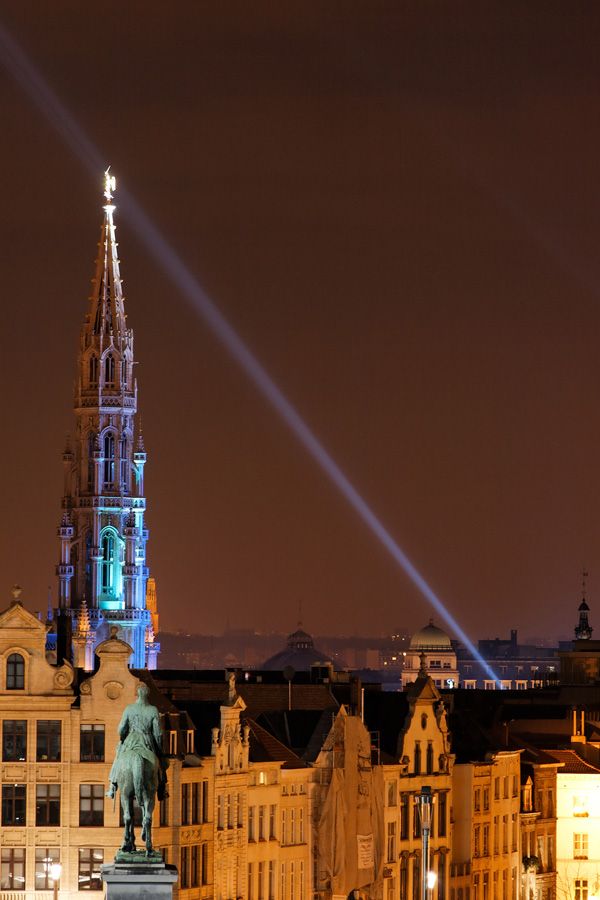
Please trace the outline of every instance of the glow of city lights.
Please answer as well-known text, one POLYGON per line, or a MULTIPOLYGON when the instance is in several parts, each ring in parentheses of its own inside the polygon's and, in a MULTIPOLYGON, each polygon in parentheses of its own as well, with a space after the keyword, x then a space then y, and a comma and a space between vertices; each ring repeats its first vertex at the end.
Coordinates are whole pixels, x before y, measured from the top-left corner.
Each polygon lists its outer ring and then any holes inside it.
MULTIPOLYGON (((421 573, 417 569, 292 404, 210 298, 177 254, 130 193, 121 188, 122 208, 144 245, 199 315, 323 471, 440 617, 460 639, 478 661, 491 679, 498 681, 497 676, 421 573)), ((8 31, 0 23, 0 61, 90 173, 95 176, 104 169, 101 154, 8 31)), ((111 186, 105 183, 105 190, 112 195, 111 186)), ((106 169, 105 177, 112 180, 106 169)))

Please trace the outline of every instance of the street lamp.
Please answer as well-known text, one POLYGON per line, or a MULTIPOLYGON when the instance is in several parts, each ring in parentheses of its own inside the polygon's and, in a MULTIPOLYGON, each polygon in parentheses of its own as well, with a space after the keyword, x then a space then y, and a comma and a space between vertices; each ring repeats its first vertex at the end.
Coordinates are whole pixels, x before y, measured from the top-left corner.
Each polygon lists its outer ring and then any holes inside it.
POLYGON ((428 900, 428 891, 433 890, 436 883, 437 877, 434 871, 430 871, 430 849, 429 845, 431 829, 433 796, 431 786, 423 786, 420 793, 417 796, 421 828, 422 844, 421 891, 421 900, 428 900))
POLYGON ((62 866, 59 862, 55 862, 50 865, 49 870, 50 878, 53 883, 53 900, 58 900, 58 886, 62 870, 62 866))

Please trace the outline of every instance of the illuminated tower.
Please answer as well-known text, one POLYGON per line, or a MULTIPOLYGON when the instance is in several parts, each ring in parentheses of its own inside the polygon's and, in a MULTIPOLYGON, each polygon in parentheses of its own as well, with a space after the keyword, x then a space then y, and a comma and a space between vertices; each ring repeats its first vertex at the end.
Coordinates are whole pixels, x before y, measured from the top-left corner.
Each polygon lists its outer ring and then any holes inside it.
POLYGON ((574 630, 576 640, 590 640, 594 629, 590 626, 588 617, 589 607, 586 600, 586 592, 587 572, 584 570, 582 578, 582 599, 578 609, 579 613, 579 621, 574 630))
POLYGON ((151 618, 145 602, 148 571, 145 558, 148 533, 145 524, 144 470, 146 455, 141 434, 135 438, 135 416, 137 409, 137 383, 134 376, 133 331, 127 326, 115 235, 113 195, 116 180, 106 172, 105 179, 103 217, 90 305, 81 332, 75 399, 76 431, 72 446, 69 441, 63 455, 64 471, 63 513, 58 532, 60 540, 60 560, 57 570, 59 585, 59 605, 57 619, 57 656, 69 655, 73 624, 77 623, 76 636, 81 639, 79 623, 89 620, 94 646, 109 636, 111 624, 118 626, 122 638, 133 647, 132 667, 145 668, 145 637, 151 618), (78 613, 84 601, 88 619, 78 613))

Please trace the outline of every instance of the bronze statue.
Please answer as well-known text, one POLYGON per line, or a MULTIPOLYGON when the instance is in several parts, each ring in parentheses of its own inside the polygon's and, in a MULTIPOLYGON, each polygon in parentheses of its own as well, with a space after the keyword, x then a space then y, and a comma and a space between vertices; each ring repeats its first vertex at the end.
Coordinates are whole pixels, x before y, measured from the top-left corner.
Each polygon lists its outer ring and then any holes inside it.
POLYGON ((145 843, 147 855, 152 852, 151 822, 157 794, 160 801, 166 797, 166 770, 168 763, 162 752, 162 729, 157 708, 148 702, 149 688, 143 683, 138 689, 138 700, 125 708, 118 730, 120 739, 110 774, 110 784, 107 796, 113 798, 119 789, 124 822, 124 837, 121 851, 135 852, 135 840, 133 820, 133 802, 135 798, 142 812, 142 839, 145 843))

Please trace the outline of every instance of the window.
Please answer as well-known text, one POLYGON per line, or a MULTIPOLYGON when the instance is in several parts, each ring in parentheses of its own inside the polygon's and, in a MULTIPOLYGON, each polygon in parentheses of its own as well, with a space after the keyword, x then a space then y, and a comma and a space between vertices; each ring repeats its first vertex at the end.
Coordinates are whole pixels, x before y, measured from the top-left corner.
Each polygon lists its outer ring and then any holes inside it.
POLYGON ((14 826, 26 824, 26 784, 2 784, 2 826, 14 826))
POLYGON ((43 761, 60 761, 61 755, 61 722, 58 720, 41 720, 37 722, 36 749, 36 758, 38 762, 43 761))
POLYGON ((483 789, 483 810, 485 811, 489 810, 489 805, 490 799, 489 790, 488 786, 483 789))
POLYGON ((208 882, 208 844, 204 842, 201 846, 201 881, 202 885, 206 885, 208 882))
POLYGON ((228 794, 227 797, 227 828, 229 829, 233 828, 234 820, 234 795, 228 794))
POLYGON ((298 843, 304 843, 304 809, 299 809, 299 832, 298 843))
POLYGON ((263 900, 264 896, 264 867, 265 865, 263 861, 258 862, 258 888, 257 893, 259 900, 263 900))
POLYGON ((288 841, 287 831, 287 827, 288 811, 284 808, 282 811, 281 840, 281 844, 286 845, 288 841))
POLYGON ((105 531, 101 539, 101 590, 104 595, 115 595, 117 587, 116 568, 117 570, 117 546, 115 534, 111 531, 105 531))
POLYGON ((106 386, 110 387, 114 386, 115 376, 115 362, 114 358, 112 354, 108 354, 105 359, 105 382, 106 386))
POLYGON ((396 856, 396 821, 387 822, 387 862, 391 863, 395 862, 396 856))
POLYGON ((494 799, 497 800, 500 798, 500 781, 499 777, 495 777, 494 780, 494 799))
POLYGON ((53 889, 54 883, 50 876, 51 870, 51 866, 60 862, 60 851, 58 847, 46 848, 35 847, 35 891, 49 891, 53 889))
POLYGON ((106 487, 111 487, 114 485, 115 471, 115 438, 113 433, 110 432, 104 435, 104 473, 103 480, 106 487))
POLYGON ((251 805, 248 810, 248 841, 256 841, 255 827, 255 823, 256 807, 251 805))
POLYGON ((201 820, 201 801, 200 797, 201 791, 201 784, 198 782, 194 782, 191 786, 192 793, 191 800, 191 824, 199 824, 201 820))
POLYGON ((168 826, 169 822, 168 797, 159 802, 159 825, 165 827, 163 826, 168 826))
POLYGON ((95 848, 79 848, 78 873, 78 890, 102 890, 103 887, 101 875, 101 867, 103 863, 103 849, 95 848))
POLYGON ((415 742, 414 761, 414 774, 419 775, 421 772, 421 749, 419 741, 415 742))
POLYGON ((421 823, 420 814, 418 808, 415 808, 413 814, 413 838, 421 838, 421 823))
POLYGON ((189 854, 190 848, 186 846, 181 847, 180 860, 180 885, 181 889, 185 889, 189 887, 189 854))
POLYGON ((242 829, 244 818, 244 811, 242 794, 238 793, 237 796, 237 827, 242 829))
POLYGON ((480 853, 480 844, 481 830, 480 826, 475 826, 474 833, 474 857, 479 857, 480 853))
MULTIPOLYGON (((260 804, 258 812, 258 837, 259 841, 265 841, 265 806, 260 804)), ((259 896, 262 896, 262 894, 259 890, 259 896)))
POLYGON ((426 754, 426 773, 429 775, 433 773, 433 746, 431 742, 428 742, 426 754))
POLYGON ((27 722, 24 720, 4 720, 2 725, 3 743, 3 751, 2 758, 4 762, 17 761, 23 761, 26 759, 27 739, 27 722))
POLYGON ((26 886, 25 875, 25 848, 3 848, 1 852, 1 861, 0 890, 24 891, 26 886))
POLYGON ((476 789, 474 792, 474 810, 478 812, 480 810, 481 798, 481 794, 480 789, 476 789))
POLYGON ((504 776, 503 781, 503 798, 506 799, 509 797, 509 780, 508 776, 504 776))
POLYGON ((446 855, 442 853, 439 857, 438 870, 438 877, 437 888, 438 900, 446 900, 446 855))
MULTIPOLYGON (((275 900, 275 865, 274 861, 269 861, 268 866, 268 900, 275 900)), ((303 897, 303 893, 301 888, 300 896, 303 897)))
POLYGON ((7 658, 6 675, 6 686, 7 690, 24 690, 25 684, 25 664, 23 656, 17 653, 13 653, 7 658))
POLYGON ((493 819, 493 850, 495 856, 498 853, 499 841, 499 817, 495 816, 493 819))
POLYGON ((60 825, 60 783, 53 784, 40 784, 36 785, 36 826, 51 826, 60 825))
POLYGON ((92 355, 89 360, 89 379, 90 385, 96 385, 98 381, 98 358, 94 355, 92 355))
POLYGON ((447 794, 443 792, 437 795, 438 813, 438 837, 445 837, 447 828, 447 794))
POLYGON ((386 891, 386 900, 395 900, 395 878, 389 878, 385 880, 387 884, 386 891))
POLYGON ((574 900, 588 900, 588 883, 587 879, 576 879, 575 881, 574 900))
POLYGON ((189 812, 189 783, 182 783, 181 788, 181 825, 188 825, 190 821, 189 812))
POLYGON ((420 858, 418 855, 413 858, 412 873, 412 888, 413 900, 420 900, 421 892, 421 887, 420 882, 421 878, 420 871, 421 867, 420 862, 420 858))
POLYGON ((483 837, 482 856, 489 856, 489 825, 483 825, 483 837))
POLYGON ((270 805, 269 810, 269 840, 276 840, 276 805, 270 805))
POLYGON ((575 833, 573 836, 573 857, 576 859, 588 859, 588 833, 575 833))
POLYGON ((512 795, 513 797, 517 797, 519 793, 518 782, 518 775, 514 774, 512 777, 512 795))
POLYGON ((82 724, 80 728, 80 762, 105 762, 105 728, 104 724, 82 724))
POLYGON ((202 789, 202 822, 209 822, 209 807, 208 803, 209 799, 208 786, 208 781, 206 780, 202 782, 203 791, 202 789))
POLYGON ((103 826, 104 822, 104 786, 101 784, 80 784, 79 817, 79 826, 103 826))
POLYGON ((573 796, 573 816, 580 817, 588 817, 588 804, 587 797, 583 795, 573 796))
POLYGON ((509 834, 508 833, 508 816, 504 814, 502 821, 502 849, 503 853, 507 853, 508 851, 509 834))
POLYGON ((396 807, 396 788, 397 786, 395 781, 387 783, 387 803, 388 807, 396 807))
POLYGON ((406 840, 409 836, 409 808, 410 795, 406 793, 402 793, 400 796, 400 840, 406 840))
POLYGON ((408 859, 403 855, 400 862, 400 898, 407 898, 408 882, 408 859))
POLYGON ((198 844, 194 844, 191 849, 191 859, 190 882, 190 887, 197 887, 199 884, 199 852, 200 848, 198 844))
POLYGON ((248 900, 254 900, 254 864, 249 862, 248 867, 248 874, 247 878, 248 886, 248 900))

